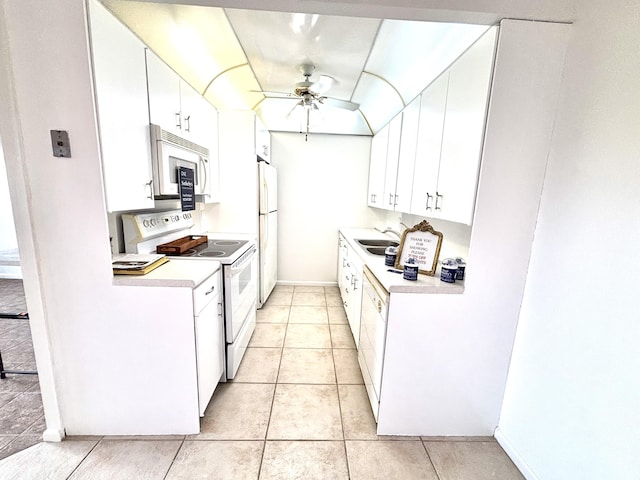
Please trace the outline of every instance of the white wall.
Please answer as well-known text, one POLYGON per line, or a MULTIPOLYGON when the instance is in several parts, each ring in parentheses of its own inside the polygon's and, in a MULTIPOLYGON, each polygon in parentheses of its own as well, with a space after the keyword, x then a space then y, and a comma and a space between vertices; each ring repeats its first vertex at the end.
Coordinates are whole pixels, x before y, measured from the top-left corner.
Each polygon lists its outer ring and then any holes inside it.
MULTIPOLYGON (((5 251, 10 251, 6 255, 8 261, 15 262, 19 255, 14 254, 17 250, 18 245, 15 228, 5 161, 1 142, 0 145, 0 252, 5 251)), ((17 279, 22 278, 21 268, 17 265, 2 265, 2 258, 0 258, 0 278, 13 278, 17 279)))
POLYGON ((4 156, 1 142, 0 144, 0 251, 17 248, 18 245, 16 236, 8 184, 4 156))
POLYGON ((499 427, 498 436, 531 479, 639 479, 640 465, 640 354, 640 324, 639 320, 640 242, 640 112, 640 56, 637 49, 640 44, 640 3, 621 0, 605 1, 593 0, 580 4, 567 59, 562 97, 548 166, 530 266, 499 427))
POLYGON ((303 134, 283 133, 273 133, 271 138, 272 146, 272 163, 278 171, 278 283, 336 284, 337 279, 337 251, 338 229, 342 227, 368 227, 385 225, 387 212, 368 208, 366 204, 371 137, 311 134, 306 143, 303 134))

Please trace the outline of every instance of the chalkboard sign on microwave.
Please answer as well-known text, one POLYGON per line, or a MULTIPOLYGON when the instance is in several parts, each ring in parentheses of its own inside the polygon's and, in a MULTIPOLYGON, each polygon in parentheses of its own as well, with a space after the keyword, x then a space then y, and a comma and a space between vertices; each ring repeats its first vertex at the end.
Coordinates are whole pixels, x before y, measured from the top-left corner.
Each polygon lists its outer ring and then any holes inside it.
POLYGON ((435 231, 431 225, 425 220, 404 231, 402 236, 398 254, 396 258, 395 269, 403 269, 404 262, 409 258, 413 258, 418 265, 418 273, 434 277, 436 269, 443 237, 442 233, 435 231))
POLYGON ((195 201, 194 186, 195 182, 194 169, 185 167, 178 167, 179 185, 179 194, 181 202, 181 211, 188 211, 195 210, 195 201))

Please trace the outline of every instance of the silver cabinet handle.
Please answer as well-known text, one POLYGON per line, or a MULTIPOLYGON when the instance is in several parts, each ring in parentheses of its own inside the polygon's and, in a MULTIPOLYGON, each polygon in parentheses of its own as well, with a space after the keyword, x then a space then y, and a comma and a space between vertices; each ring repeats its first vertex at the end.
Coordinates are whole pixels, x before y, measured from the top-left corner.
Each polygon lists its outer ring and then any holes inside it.
POLYGON ((176 126, 177 128, 182 129, 181 119, 181 115, 179 111, 178 113, 175 113, 176 121, 176 126))
POLYGON ((358 287, 357 286, 358 279, 359 278, 355 277, 353 279, 353 287, 354 291, 357 290, 358 287))
POLYGON ((433 197, 427 191, 426 211, 431 210, 430 201, 433 197))
POLYGON ((185 130, 186 132, 190 132, 190 115, 184 118, 185 120, 186 126, 185 130))
POLYGON ((149 195, 145 198, 152 199, 153 199, 153 180, 152 178, 149 182, 145 183, 146 184, 144 185, 149 187, 149 195))
POLYGON ((441 204, 439 204, 438 199, 442 200, 443 198, 443 196, 436 191, 436 197, 435 206, 435 210, 441 210, 441 204))
POLYGON ((390 198, 389 199, 389 205, 393 205, 393 194, 389 194, 390 198))
POLYGON ((215 288, 215 286, 212 286, 211 289, 206 292, 205 291, 205 295, 208 295, 214 292, 215 288))
POLYGON ((399 195, 395 194, 394 197, 394 206, 397 206, 398 198, 399 195))

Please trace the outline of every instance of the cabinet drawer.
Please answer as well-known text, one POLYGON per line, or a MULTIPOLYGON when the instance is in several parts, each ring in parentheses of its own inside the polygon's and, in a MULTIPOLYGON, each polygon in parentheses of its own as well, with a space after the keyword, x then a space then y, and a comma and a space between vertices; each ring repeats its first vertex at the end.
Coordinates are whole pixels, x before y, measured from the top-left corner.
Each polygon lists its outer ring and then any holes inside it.
POLYGON ((201 284, 193 290, 194 306, 194 312, 196 315, 212 300, 222 293, 221 276, 221 271, 219 270, 207 279, 201 284))

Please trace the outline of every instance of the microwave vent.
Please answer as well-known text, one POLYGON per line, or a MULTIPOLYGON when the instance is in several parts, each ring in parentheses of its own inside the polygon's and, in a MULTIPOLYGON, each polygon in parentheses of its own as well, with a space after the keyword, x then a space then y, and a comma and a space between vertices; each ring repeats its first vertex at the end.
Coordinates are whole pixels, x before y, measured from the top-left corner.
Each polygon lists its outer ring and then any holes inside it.
POLYGON ((188 140, 184 138, 167 131, 163 129, 161 133, 161 139, 183 147, 190 150, 197 152, 207 157, 209 156, 209 149, 188 140))

